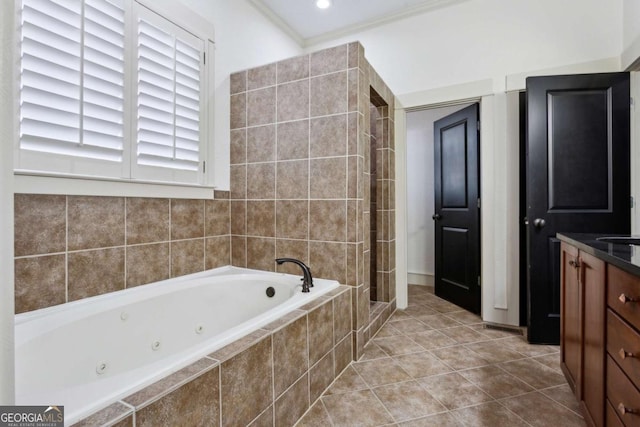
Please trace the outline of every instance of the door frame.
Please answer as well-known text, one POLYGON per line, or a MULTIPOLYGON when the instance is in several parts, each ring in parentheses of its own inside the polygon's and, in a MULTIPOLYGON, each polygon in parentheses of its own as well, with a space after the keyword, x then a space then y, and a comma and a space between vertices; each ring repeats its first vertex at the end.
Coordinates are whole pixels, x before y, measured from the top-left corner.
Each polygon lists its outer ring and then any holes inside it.
POLYGON ((519 325, 518 258, 519 254, 517 237, 508 242, 507 235, 517 235, 518 214, 507 208, 507 200, 517 208, 518 192, 517 183, 518 164, 518 152, 509 153, 508 159, 496 155, 498 148, 508 146, 507 141, 513 141, 514 134, 517 142, 517 107, 518 97, 508 96, 504 91, 507 80, 501 80, 499 84, 491 78, 463 84, 406 94, 396 97, 395 109, 396 157, 396 227, 397 231, 396 244, 396 282, 397 308, 404 309, 408 303, 407 277, 406 176, 406 113, 415 110, 465 103, 480 102, 481 106, 480 156, 481 186, 481 251, 482 255, 481 270, 482 287, 481 291, 482 319, 491 323, 515 326, 519 325), (494 196, 493 185, 501 186, 501 193, 494 196), (508 266, 503 265, 507 259, 513 262, 508 266), (516 179, 511 178, 515 172, 516 179), (512 122, 516 124, 507 126, 512 122))
MULTIPOLYGON (((401 309, 406 308, 408 304, 408 275, 406 254, 407 250, 407 183, 406 166, 407 162, 406 143, 406 114, 412 112, 458 106, 462 109, 477 102, 479 111, 479 119, 482 123, 483 101, 483 96, 473 96, 471 97, 461 97, 440 102, 431 102, 406 108, 396 98, 395 121, 396 147, 396 252, 396 306, 401 309)), ((482 222, 482 207, 479 213, 479 246, 478 251, 480 266, 480 275, 482 278, 482 235, 483 231, 482 222)), ((481 186, 482 182, 481 172, 482 168, 481 154, 482 150, 482 125, 478 143, 479 163, 478 168, 479 172, 477 178, 481 186)), ((482 290, 480 305, 482 312, 482 290)), ((478 194, 481 198, 481 187, 478 194)))

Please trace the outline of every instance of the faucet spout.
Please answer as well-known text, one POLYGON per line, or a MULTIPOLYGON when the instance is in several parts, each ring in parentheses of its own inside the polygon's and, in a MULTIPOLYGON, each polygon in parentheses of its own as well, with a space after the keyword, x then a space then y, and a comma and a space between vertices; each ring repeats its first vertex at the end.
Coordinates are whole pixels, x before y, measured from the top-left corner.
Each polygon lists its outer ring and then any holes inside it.
POLYGON ((303 275, 302 292, 309 292, 311 287, 313 287, 313 280, 311 272, 309 267, 303 262, 299 260, 291 258, 277 258, 276 261, 278 265, 282 265, 283 263, 288 262, 293 263, 297 265, 302 269, 303 275))

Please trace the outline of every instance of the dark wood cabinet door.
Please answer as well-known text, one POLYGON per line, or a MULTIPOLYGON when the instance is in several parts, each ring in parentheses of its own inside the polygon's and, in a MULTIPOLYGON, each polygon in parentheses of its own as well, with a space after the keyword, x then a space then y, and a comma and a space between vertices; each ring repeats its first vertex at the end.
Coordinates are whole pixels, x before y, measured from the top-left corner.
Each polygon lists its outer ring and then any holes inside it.
POLYGON ((605 386, 604 382, 605 368, 605 341, 606 319, 606 266, 605 262, 584 252, 580 252, 579 259, 582 287, 584 297, 583 320, 582 377, 582 389, 581 398, 585 417, 590 425, 604 426, 604 416, 605 386))
POLYGON ((580 272, 578 266, 578 251, 574 246, 561 243, 561 275, 562 279, 561 298, 561 367, 570 386, 578 398, 580 398, 581 351, 582 331, 581 310, 583 305, 579 278, 580 272))

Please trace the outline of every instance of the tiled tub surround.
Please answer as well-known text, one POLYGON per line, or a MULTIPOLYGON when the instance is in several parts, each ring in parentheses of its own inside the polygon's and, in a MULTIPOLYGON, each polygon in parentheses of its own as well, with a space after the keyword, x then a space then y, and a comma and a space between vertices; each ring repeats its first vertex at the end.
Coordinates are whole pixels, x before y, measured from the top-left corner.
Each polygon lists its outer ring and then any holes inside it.
POLYGON ((225 266, 220 268, 68 304, 16 315, 16 404, 43 404, 54 401, 66 407, 65 416, 71 421, 84 417, 102 407, 204 356, 314 300, 338 287, 338 282, 316 279, 313 292, 302 292, 299 276, 225 266))
POLYGON ((216 191, 214 200, 107 197, 19 194, 15 195, 15 299, 16 314, 60 304, 230 264, 230 241, 229 192, 216 191))
POLYGON ((351 293, 348 287, 340 286, 327 294, 227 346, 204 357, 183 369, 79 422, 76 426, 157 426, 161 425, 208 426, 291 426, 298 420, 342 371, 349 365, 352 356, 351 293))
POLYGON ((230 103, 231 217, 232 263, 236 266, 296 273, 294 265, 275 266, 274 258, 285 256, 298 258, 310 266, 314 276, 333 279, 352 287, 354 347, 354 358, 358 357, 370 335, 369 293, 371 264, 376 264, 378 299, 391 307, 382 314, 392 313, 395 303, 395 161, 393 123, 394 96, 365 58, 363 47, 358 43, 351 43, 232 74, 230 103), (372 261, 369 241, 370 217, 370 104, 382 106, 376 154, 376 201, 377 257, 372 261), (370 95, 372 87, 376 98, 372 101, 370 95))

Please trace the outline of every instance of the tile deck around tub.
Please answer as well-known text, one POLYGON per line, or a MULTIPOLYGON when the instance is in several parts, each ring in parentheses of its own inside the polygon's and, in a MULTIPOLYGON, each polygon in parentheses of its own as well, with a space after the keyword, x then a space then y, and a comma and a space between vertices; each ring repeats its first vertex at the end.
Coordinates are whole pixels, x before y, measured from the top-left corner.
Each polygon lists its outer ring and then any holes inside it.
POLYGON ((362 358, 348 367, 299 421, 297 426, 348 426, 352 425, 375 426, 483 426, 490 427, 509 426, 585 426, 577 403, 560 370, 559 346, 531 345, 521 336, 510 332, 486 328, 480 318, 433 295, 433 288, 411 285, 409 289, 409 308, 397 311, 366 347, 362 358))

